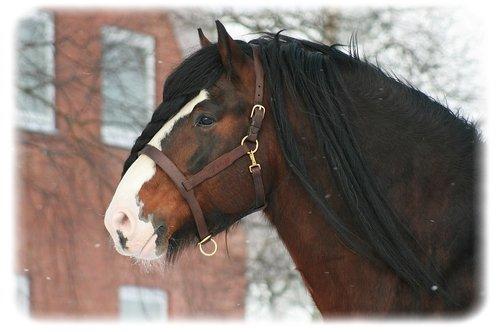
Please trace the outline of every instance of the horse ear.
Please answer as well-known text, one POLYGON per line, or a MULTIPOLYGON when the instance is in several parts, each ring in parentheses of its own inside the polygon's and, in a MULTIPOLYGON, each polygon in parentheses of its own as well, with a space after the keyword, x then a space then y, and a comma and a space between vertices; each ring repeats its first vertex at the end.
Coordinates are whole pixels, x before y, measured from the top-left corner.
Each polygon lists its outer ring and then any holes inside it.
POLYGON ((210 45, 211 45, 211 43, 204 34, 201 28, 198 28, 198 34, 201 47, 206 47, 210 45))
POLYGON ((218 40, 217 45, 222 62, 224 66, 230 77, 242 75, 245 67, 248 63, 250 59, 242 50, 235 40, 229 35, 225 28, 220 21, 216 20, 217 31, 218 35, 218 40))

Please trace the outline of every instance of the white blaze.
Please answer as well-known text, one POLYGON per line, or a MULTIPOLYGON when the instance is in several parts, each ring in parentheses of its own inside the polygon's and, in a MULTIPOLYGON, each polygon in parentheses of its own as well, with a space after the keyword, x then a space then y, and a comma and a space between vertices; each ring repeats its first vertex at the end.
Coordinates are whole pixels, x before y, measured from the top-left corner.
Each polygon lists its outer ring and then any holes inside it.
MULTIPOLYGON (((113 216, 118 212, 122 212, 128 215, 133 225, 132 235, 126 236, 128 240, 127 244, 131 254, 138 254, 141 249, 151 237, 154 232, 153 226, 151 222, 145 222, 139 219, 140 210, 143 204, 138 197, 139 192, 143 185, 153 177, 156 171, 155 162, 145 155, 140 155, 129 168, 121 180, 109 205, 105 217, 105 224, 115 243, 117 249, 120 253, 125 254, 118 246, 119 240, 115 229, 113 228, 112 221, 113 216)), ((168 136, 177 122, 191 113, 196 105, 202 101, 209 98, 206 90, 201 90, 199 94, 189 102, 157 132, 148 144, 153 146, 161 150, 161 141, 168 136)), ((143 251, 148 251, 154 255, 154 247, 150 241, 143 251)))

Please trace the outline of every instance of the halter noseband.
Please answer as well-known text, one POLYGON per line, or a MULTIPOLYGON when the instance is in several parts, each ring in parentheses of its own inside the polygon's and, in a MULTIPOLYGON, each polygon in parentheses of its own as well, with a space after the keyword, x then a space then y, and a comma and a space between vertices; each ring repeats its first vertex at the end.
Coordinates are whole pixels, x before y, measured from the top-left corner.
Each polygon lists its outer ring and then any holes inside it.
POLYGON ((263 95, 264 77, 258 49, 257 45, 252 45, 254 63, 256 79, 254 103, 250 117, 250 124, 247 135, 243 137, 239 146, 224 154, 208 164, 201 170, 197 173, 187 178, 182 173, 177 167, 162 151, 151 145, 147 145, 138 153, 146 155, 154 161, 170 178, 175 184, 189 206, 195 221, 198 232, 199 239, 198 246, 202 254, 206 256, 211 256, 215 254, 217 250, 217 244, 208 230, 208 228, 201 208, 193 192, 194 188, 208 179, 213 177, 230 166, 244 155, 248 155, 250 159, 249 171, 253 180, 255 191, 255 205, 253 208, 241 215, 239 219, 249 214, 262 209, 266 206, 264 189, 260 164, 257 163, 255 156, 259 146, 258 140, 258 136, 265 113, 265 108, 262 104, 263 95), (207 253, 202 246, 210 241, 213 243, 213 250, 207 253), (250 144, 254 148, 249 148, 250 144))

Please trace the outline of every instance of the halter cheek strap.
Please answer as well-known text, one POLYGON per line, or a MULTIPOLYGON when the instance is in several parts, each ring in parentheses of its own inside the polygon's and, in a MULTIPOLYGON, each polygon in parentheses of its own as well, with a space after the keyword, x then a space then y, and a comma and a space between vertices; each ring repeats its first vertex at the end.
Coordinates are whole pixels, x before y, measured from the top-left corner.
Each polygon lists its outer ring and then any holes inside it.
POLYGON ((243 156, 248 155, 251 163, 248 168, 252 178, 255 190, 255 202, 253 208, 243 213, 238 219, 256 211, 265 208, 266 204, 265 199, 265 192, 263 183, 261 166, 257 162, 255 155, 259 147, 258 136, 265 114, 265 109, 262 104, 263 96, 264 79, 263 70, 257 46, 252 45, 256 80, 254 103, 250 117, 250 125, 246 136, 242 137, 241 144, 232 150, 222 155, 208 164, 201 170, 187 179, 177 167, 162 151, 151 145, 147 145, 138 153, 146 155, 150 158, 168 175, 190 207, 198 232, 199 240, 198 245, 202 254, 206 256, 211 256, 215 254, 217 250, 217 244, 208 229, 204 215, 197 199, 194 194, 194 188, 209 179, 215 176, 230 166, 243 156), (211 252, 205 252, 203 246, 210 241, 213 245, 211 252))

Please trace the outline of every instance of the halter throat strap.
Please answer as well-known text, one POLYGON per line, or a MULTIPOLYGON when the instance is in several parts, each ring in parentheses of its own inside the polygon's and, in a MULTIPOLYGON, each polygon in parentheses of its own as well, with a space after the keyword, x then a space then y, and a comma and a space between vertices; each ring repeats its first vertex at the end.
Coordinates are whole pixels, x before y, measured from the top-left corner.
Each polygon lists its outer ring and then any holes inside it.
POLYGON ((246 136, 241 140, 241 144, 232 150, 222 155, 208 164, 201 170, 187 179, 177 167, 162 151, 151 145, 147 145, 138 153, 146 155, 154 161, 171 179, 189 206, 197 228, 199 239, 198 245, 201 252, 206 256, 212 256, 217 250, 217 245, 208 229, 204 215, 199 203, 194 194, 194 188, 209 179, 215 176, 230 166, 242 157, 248 155, 251 163, 248 168, 252 178, 255 190, 255 202, 253 207, 241 215, 240 219, 246 215, 262 209, 266 206, 264 185, 263 184, 261 166, 256 162, 255 154, 258 149, 258 136, 265 114, 265 109, 262 103, 263 98, 264 78, 263 68, 260 58, 258 46, 252 45, 253 56, 255 75, 255 88, 254 105, 251 111, 249 128, 246 136), (210 241, 213 243, 214 247, 210 253, 204 252, 203 245, 210 241))

